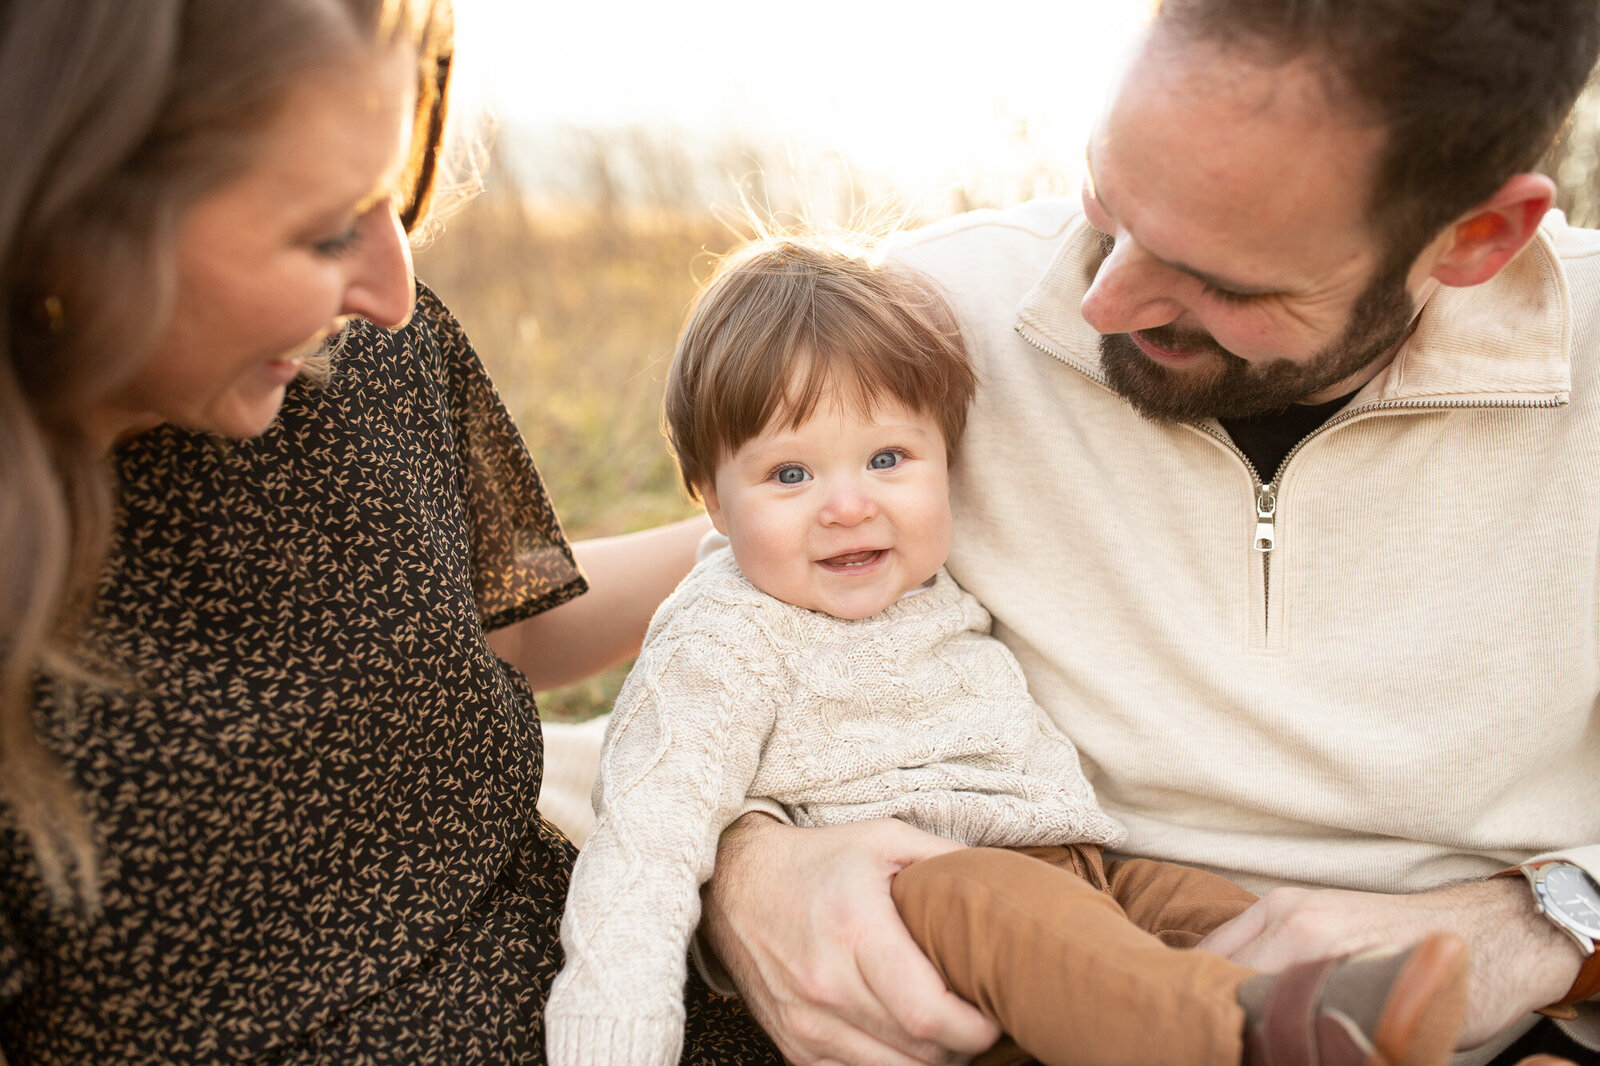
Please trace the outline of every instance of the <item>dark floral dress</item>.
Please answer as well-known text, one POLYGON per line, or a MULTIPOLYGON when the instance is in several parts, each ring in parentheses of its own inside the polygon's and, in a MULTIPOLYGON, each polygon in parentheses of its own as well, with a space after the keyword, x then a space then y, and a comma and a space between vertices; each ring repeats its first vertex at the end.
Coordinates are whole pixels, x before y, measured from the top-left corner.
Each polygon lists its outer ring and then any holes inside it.
MULTIPOLYGON (((425 289, 410 327, 394 333, 363 325, 351 329, 330 383, 292 385, 278 423, 262 438, 242 443, 161 427, 119 451, 121 518, 96 609, 81 641, 106 684, 67 693, 47 681, 37 685, 36 720, 78 783, 99 834, 104 904, 93 917, 52 908, 8 812, 0 812, 0 1048, 11 1062, 542 1063, 542 1005, 561 958, 557 929, 574 849, 536 810, 543 746, 528 681, 493 655, 484 634, 575 597, 585 588, 530 458, 459 326, 425 289)), ((691 986, 685 1062, 777 1062, 777 1056, 740 1008, 691 986)))

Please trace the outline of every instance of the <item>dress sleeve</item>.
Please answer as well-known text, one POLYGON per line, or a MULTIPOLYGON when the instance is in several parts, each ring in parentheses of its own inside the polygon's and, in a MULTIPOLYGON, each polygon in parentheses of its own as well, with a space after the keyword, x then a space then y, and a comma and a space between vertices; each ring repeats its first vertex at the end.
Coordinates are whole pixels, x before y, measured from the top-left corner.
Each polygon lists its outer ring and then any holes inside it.
POLYGON ((480 616, 486 629, 501 628, 563 603, 585 591, 588 586, 574 559, 541 478, 516 427, 458 321, 427 287, 419 285, 413 327, 436 351, 427 354, 438 362, 454 429, 471 534, 473 585, 480 616))

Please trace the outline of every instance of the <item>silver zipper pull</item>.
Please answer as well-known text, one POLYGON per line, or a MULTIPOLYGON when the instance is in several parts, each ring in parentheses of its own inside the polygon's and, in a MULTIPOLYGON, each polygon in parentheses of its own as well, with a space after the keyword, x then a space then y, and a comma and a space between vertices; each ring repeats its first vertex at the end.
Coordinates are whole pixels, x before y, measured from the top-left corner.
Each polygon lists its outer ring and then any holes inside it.
POLYGON ((1259 486, 1256 492, 1257 523, 1253 548, 1259 552, 1265 553, 1273 550, 1275 543, 1275 532, 1274 528, 1276 504, 1276 492, 1274 483, 1268 482, 1259 486))

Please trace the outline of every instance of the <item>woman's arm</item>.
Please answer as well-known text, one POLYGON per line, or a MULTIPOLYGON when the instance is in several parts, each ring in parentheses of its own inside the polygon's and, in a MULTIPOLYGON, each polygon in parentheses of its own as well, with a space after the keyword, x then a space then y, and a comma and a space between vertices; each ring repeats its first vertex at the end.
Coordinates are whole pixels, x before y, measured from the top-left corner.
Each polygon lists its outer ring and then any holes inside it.
POLYGON ((683 521, 632 534, 577 542, 573 550, 590 583, 590 591, 562 605, 489 634, 489 641, 496 653, 525 672, 535 689, 542 691, 572 683, 635 655, 655 609, 692 567, 700 538, 712 527, 703 515, 683 521))

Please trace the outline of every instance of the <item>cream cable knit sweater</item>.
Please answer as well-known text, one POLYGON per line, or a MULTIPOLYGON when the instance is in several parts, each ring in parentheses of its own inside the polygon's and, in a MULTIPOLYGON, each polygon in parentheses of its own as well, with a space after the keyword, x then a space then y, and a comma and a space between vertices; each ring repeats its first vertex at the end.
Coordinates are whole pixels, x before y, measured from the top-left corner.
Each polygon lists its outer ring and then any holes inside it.
POLYGON ((697 567, 655 614, 642 652, 617 701, 594 794, 599 817, 575 865, 561 932, 567 964, 554 983, 546 1012, 547 1055, 552 1066, 669 1066, 680 1057, 687 946, 699 916, 698 888, 710 875, 719 835, 751 796, 775 799, 799 825, 824 825, 895 816, 923 829, 973 846, 1122 841, 1123 830, 1099 809, 1072 747, 1030 698, 1015 658, 988 634, 990 616, 942 570, 933 586, 865 620, 845 621, 786 605, 756 590, 723 549, 697 567))

